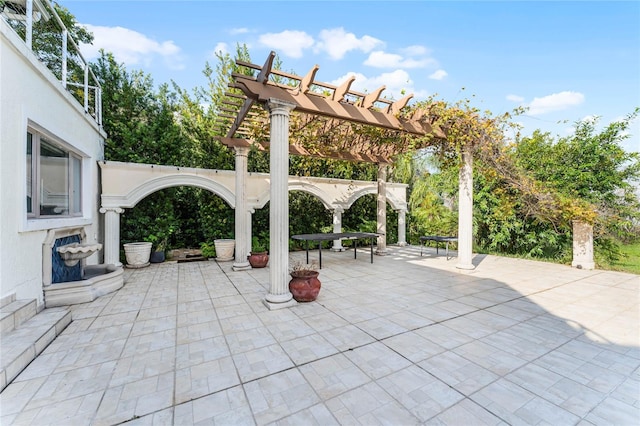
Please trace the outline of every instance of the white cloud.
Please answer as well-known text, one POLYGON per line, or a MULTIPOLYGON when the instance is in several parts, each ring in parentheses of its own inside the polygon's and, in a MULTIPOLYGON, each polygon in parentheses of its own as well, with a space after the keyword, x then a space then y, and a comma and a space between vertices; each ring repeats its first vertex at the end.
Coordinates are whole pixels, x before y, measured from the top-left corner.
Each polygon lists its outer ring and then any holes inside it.
POLYGON ((401 49, 401 52, 407 56, 421 56, 430 54, 430 50, 423 46, 419 45, 413 45, 405 48, 401 49))
POLYGON ((244 27, 242 28, 234 28, 229 31, 229 34, 234 35, 245 34, 250 32, 248 28, 244 28, 244 27))
POLYGON ((441 69, 438 70, 428 76, 429 79, 436 80, 443 80, 448 74, 447 72, 441 69))
POLYGON ((407 58, 406 60, 403 56, 396 54, 388 53, 381 51, 372 52, 364 63, 364 65, 381 68, 420 68, 428 66, 435 63, 435 60, 429 58, 417 59, 407 58))
POLYGON ((295 58, 299 58, 303 56, 303 50, 310 48, 314 45, 314 38, 302 31, 296 31, 286 30, 279 33, 268 33, 264 34, 259 37, 259 42, 265 46, 284 53, 284 55, 295 58))
POLYGON ((535 97, 529 105, 529 109, 528 113, 531 115, 541 115, 550 112, 564 110, 574 106, 581 105, 584 101, 584 95, 578 92, 565 91, 553 94, 539 98, 535 97))
POLYGON ((331 59, 337 60, 342 59, 347 52, 354 50, 359 50, 365 53, 369 52, 375 48, 384 44, 381 40, 366 35, 361 38, 357 38, 354 33, 348 33, 341 27, 339 28, 321 30, 319 37, 320 41, 315 44, 318 51, 325 51, 331 59))
POLYGON ((522 103, 524 101, 524 97, 512 94, 510 94, 506 96, 506 98, 507 100, 518 103, 522 103))
POLYGON ((215 54, 217 53, 224 54, 222 55, 229 53, 228 47, 227 43, 222 42, 218 42, 215 46, 212 53, 212 57, 215 57, 215 54))
POLYGON ((367 77, 360 73, 350 72, 330 83, 338 86, 350 77, 355 76, 355 80, 351 86, 353 90, 366 93, 372 92, 382 86, 386 86, 380 97, 390 99, 399 99, 409 93, 413 93, 413 82, 407 72, 403 70, 397 70, 387 73, 383 73, 377 76, 371 77, 367 77))
POLYGON ((126 65, 149 65, 155 57, 161 57, 168 68, 175 69, 183 69, 184 65, 182 60, 181 49, 172 41, 159 42, 133 30, 121 27, 108 27, 83 24, 95 37, 92 45, 82 44, 81 51, 88 59, 97 57, 100 49, 113 53, 117 61, 122 62, 126 65))

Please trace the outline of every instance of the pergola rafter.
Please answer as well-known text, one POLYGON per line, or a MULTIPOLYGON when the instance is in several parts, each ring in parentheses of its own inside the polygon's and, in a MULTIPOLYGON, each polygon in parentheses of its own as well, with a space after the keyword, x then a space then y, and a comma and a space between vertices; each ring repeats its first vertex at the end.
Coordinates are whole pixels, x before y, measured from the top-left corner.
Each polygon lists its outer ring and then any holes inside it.
POLYGON ((315 80, 319 68, 317 64, 303 77, 272 68, 276 53, 271 52, 263 66, 236 60, 237 65, 258 72, 256 77, 239 73, 232 73, 233 82, 229 85, 234 91, 227 92, 217 123, 226 133, 225 141, 241 138, 268 148, 269 130, 269 117, 263 106, 271 99, 277 99, 295 105, 291 115, 290 141, 292 154, 360 161, 390 163, 394 155, 416 147, 409 143, 409 139, 422 138, 430 133, 437 138, 445 136, 433 129, 427 118, 428 114, 415 114, 411 117, 404 117, 400 112, 414 95, 409 94, 398 100, 381 98, 386 86, 382 86, 370 93, 362 93, 350 89, 356 77, 351 77, 339 86, 315 80))

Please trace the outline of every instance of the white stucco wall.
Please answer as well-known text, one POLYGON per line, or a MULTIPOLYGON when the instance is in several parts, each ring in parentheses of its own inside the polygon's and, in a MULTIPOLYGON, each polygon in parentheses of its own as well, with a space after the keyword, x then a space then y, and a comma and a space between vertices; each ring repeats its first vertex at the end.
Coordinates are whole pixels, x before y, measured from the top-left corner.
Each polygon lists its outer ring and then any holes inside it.
MULTIPOLYGON (((103 141, 106 136, 94 121, 46 67, 42 65, 4 20, 0 18, 0 299, 15 293, 16 299, 37 299, 39 304, 43 304, 42 275, 42 245, 48 230, 76 226, 84 226, 88 242, 97 241, 100 232, 99 225, 98 202, 99 194, 97 161, 103 157, 103 141), (83 157, 82 193, 83 217, 36 220, 27 220, 26 205, 26 134, 28 125, 33 125, 54 136, 83 157)), ((99 255, 95 255, 86 263, 97 263, 99 255)))

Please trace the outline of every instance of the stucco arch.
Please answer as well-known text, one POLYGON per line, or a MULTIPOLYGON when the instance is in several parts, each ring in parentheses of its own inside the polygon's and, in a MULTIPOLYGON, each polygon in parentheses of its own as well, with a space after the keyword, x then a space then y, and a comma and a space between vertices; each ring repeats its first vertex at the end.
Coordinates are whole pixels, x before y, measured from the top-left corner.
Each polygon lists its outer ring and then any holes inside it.
MULTIPOLYGON (((335 207, 335 194, 330 194, 323 190, 319 187, 311 183, 289 180, 288 191, 302 191, 313 195, 320 200, 326 209, 331 210, 335 207)), ((268 189, 258 196, 258 200, 254 207, 257 208, 263 208, 270 199, 270 193, 268 189)))
MULTIPOLYGON (((377 187, 373 182, 371 187, 360 188, 351 194, 346 201, 341 204, 345 210, 349 208, 360 198, 369 194, 377 195, 378 193, 377 187)), ((387 183, 387 195, 386 199, 388 204, 395 210, 402 210, 407 208, 405 199, 399 199, 394 193, 394 187, 392 183, 387 183)), ((406 192, 405 185, 401 189, 406 192)))
POLYGON ((179 186, 189 186, 198 187, 209 191, 221 197, 231 208, 235 208, 235 194, 219 183, 207 177, 177 174, 159 177, 143 183, 132 191, 125 195, 123 200, 120 206, 124 208, 131 208, 147 196, 162 189, 179 186))
POLYGON ((235 208, 236 202, 234 181, 236 172, 225 170, 214 170, 121 162, 103 161, 99 163, 102 174, 102 208, 132 208, 143 199, 154 192, 171 187, 184 186, 199 187, 220 196, 230 207, 235 208))

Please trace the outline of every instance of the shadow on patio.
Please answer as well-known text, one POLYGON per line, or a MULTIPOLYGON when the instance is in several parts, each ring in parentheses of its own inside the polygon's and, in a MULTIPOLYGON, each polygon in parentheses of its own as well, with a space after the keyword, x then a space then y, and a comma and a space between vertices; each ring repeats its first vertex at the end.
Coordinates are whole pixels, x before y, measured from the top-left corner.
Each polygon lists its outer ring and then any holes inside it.
MULTIPOLYGON (((271 312, 261 303, 268 290, 268 268, 233 273, 230 262, 167 263, 128 271, 124 288, 88 304, 73 306, 73 323, 0 395, 1 424, 255 424, 545 424, 634 424, 640 416, 639 276, 621 273, 579 270, 560 265, 491 256, 478 257, 477 269, 468 274, 455 270, 455 259, 448 260, 431 249, 421 258, 419 247, 390 247, 388 256, 376 256, 372 265, 364 254, 355 260, 350 253, 323 253, 322 288, 318 301, 271 312)), ((292 253, 291 258, 304 258, 304 252, 292 253)))

